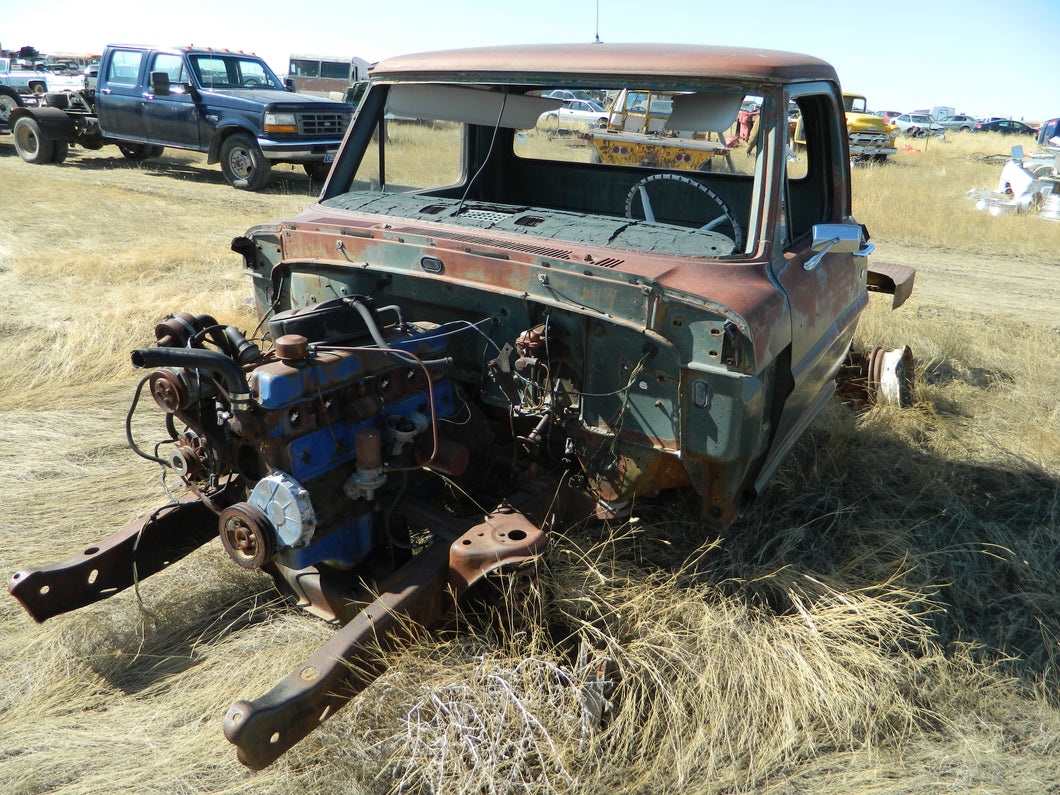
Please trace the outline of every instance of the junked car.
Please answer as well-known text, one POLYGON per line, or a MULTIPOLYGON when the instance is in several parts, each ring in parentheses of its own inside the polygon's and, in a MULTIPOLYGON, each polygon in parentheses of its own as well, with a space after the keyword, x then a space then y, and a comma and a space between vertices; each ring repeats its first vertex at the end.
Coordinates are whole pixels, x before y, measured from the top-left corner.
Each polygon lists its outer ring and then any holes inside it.
POLYGON ((544 112, 539 122, 546 127, 551 126, 561 129, 575 129, 593 126, 602 126, 606 124, 608 119, 608 112, 601 104, 592 99, 563 99, 560 108, 544 112))
MULTIPOLYGON (((395 57, 377 65, 318 201, 293 218, 252 227, 231 243, 251 281, 266 339, 251 342, 237 329, 186 310, 164 320, 132 357, 159 412, 157 445, 128 432, 132 448, 187 485, 186 496, 62 562, 16 572, 9 589, 39 621, 128 589, 215 537, 237 565, 266 574, 313 613, 343 625, 323 647, 266 694, 232 704, 223 727, 245 765, 262 769, 311 732, 380 673, 376 649, 441 620, 472 588, 497 577, 517 584, 546 547, 548 526, 580 519, 619 520, 656 495, 686 494, 705 533, 732 527, 834 394, 870 291, 888 292, 899 306, 912 291, 913 269, 871 262, 867 232, 852 216, 849 154, 841 90, 834 68, 815 57, 772 51, 687 45, 588 44, 481 48, 395 57), (668 112, 637 134, 642 148, 608 163, 590 138, 549 136, 539 120, 562 106, 549 90, 619 93, 632 87, 665 95, 668 112), (723 170, 703 171, 673 157, 726 133, 748 103, 761 109, 753 146, 723 170), (788 137, 788 103, 799 109, 806 141, 797 156, 788 137)), ((901 358, 873 351, 863 371, 868 384, 901 358)), ((127 427, 142 425, 136 391, 127 427)))
POLYGON ((959 114, 944 117, 938 119, 938 123, 947 130, 966 131, 971 131, 978 121, 973 117, 959 114))
POLYGON ((978 122, 972 128, 972 132, 993 132, 1008 135, 1025 135, 1037 137, 1039 132, 1038 129, 1019 121, 1006 119, 993 119, 995 120, 978 122))
POLYGON ((892 124, 896 125, 903 134, 910 137, 919 137, 944 134, 945 128, 928 115, 922 114, 903 114, 891 120, 892 124))

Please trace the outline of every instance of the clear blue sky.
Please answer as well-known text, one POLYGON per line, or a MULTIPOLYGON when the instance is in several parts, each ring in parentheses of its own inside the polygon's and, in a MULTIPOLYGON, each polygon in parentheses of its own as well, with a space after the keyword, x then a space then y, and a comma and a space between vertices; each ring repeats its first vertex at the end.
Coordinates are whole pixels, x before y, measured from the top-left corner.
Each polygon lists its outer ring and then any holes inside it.
POLYGON ((251 50, 263 56, 278 73, 285 73, 290 52, 346 54, 376 61, 392 55, 436 49, 509 43, 593 41, 622 42, 646 41, 747 46, 796 51, 820 57, 835 65, 845 90, 867 95, 870 108, 908 111, 921 106, 948 105, 973 115, 999 115, 1038 121, 1060 115, 1060 80, 1056 53, 1060 42, 1060 0, 963 0, 860 4, 844 0, 761 0, 746 2, 715 0, 426 0, 363 1, 351 0, 243 0, 181 0, 160 5, 137 0, 0 0, 0 44, 7 49, 29 44, 43 51, 99 52, 106 43, 193 44, 251 50))

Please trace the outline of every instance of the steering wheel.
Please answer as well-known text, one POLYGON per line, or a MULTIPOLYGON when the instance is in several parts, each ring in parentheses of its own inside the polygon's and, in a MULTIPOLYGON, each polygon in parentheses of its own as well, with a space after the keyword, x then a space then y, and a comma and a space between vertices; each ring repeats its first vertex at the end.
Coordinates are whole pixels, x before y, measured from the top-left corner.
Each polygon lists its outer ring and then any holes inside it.
POLYGON ((257 78, 251 77, 244 80, 242 84, 245 87, 257 87, 261 85, 261 81, 257 78))
POLYGON ((709 219, 697 229, 707 231, 716 230, 733 239, 735 252, 743 248, 743 234, 739 220, 729 205, 711 188, 688 176, 669 173, 656 173, 641 179, 630 188, 625 201, 625 216, 633 220, 633 207, 634 199, 639 196, 641 201, 641 207, 646 221, 655 222, 655 216, 649 196, 649 186, 666 180, 688 186, 706 195, 715 205, 707 207, 705 214, 709 219))

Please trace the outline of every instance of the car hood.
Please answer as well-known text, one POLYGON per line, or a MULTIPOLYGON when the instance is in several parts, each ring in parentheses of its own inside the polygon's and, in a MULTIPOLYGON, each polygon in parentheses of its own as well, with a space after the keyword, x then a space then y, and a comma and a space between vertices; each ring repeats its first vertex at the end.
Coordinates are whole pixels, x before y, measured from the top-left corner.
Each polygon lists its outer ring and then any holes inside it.
POLYGON ((892 125, 885 122, 880 117, 870 114, 851 112, 847 112, 845 115, 848 127, 853 127, 859 129, 871 129, 886 132, 892 125))
POLYGON ((244 89, 201 90, 202 100, 208 104, 229 108, 253 109, 268 106, 274 109, 281 106, 285 109, 306 108, 321 110, 331 109, 336 111, 353 112, 353 106, 323 97, 294 93, 282 90, 263 88, 242 88, 244 89))

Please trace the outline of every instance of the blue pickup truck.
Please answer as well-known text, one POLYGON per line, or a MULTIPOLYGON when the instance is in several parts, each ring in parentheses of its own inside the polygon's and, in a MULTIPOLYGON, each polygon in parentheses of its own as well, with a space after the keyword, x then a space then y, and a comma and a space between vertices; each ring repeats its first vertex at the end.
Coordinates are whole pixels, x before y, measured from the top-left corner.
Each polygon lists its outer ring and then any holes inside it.
POLYGON ((261 58, 242 52, 192 47, 178 48, 108 45, 103 53, 95 86, 80 91, 45 94, 40 106, 14 108, 8 118, 18 153, 27 162, 36 164, 61 163, 66 159, 71 143, 93 150, 114 143, 129 160, 144 160, 159 156, 166 147, 207 152, 209 163, 219 163, 226 180, 237 189, 258 190, 268 185, 272 163, 300 163, 312 179, 324 179, 355 109, 352 105, 317 97, 292 93, 261 58))

